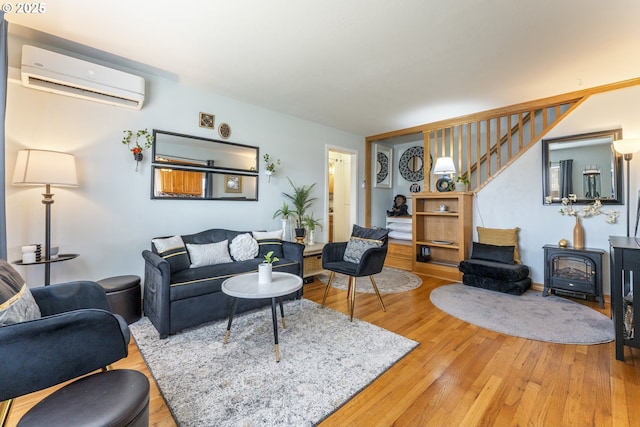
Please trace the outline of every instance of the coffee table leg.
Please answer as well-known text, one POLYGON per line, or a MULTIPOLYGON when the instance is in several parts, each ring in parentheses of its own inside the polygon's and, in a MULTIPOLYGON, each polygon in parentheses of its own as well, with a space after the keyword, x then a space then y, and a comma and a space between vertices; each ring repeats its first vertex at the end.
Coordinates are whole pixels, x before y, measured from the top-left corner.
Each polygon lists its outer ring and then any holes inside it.
POLYGON ((283 305, 282 298, 279 298, 279 302, 281 315, 283 327, 283 329, 286 329, 286 321, 285 319, 283 305))
POLYGON ((276 299, 274 296, 272 299, 272 315, 274 332, 275 350, 276 358, 276 362, 280 361, 279 349, 278 338, 277 322, 276 305, 276 299))
POLYGON ((225 344, 228 342, 228 338, 230 334, 230 330, 232 323, 237 307, 238 302, 238 298, 234 298, 228 322, 228 324, 223 343, 225 344))

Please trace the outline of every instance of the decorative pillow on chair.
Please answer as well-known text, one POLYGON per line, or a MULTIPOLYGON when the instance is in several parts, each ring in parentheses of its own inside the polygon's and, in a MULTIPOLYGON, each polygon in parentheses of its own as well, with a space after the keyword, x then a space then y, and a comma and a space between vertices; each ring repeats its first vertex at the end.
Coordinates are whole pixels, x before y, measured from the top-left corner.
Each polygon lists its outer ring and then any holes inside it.
POLYGON ((4 260, 0 260, 0 327, 12 324, 40 318, 41 314, 40 310, 30 291, 28 286, 18 272, 8 263, 4 260))
POLYGON ((194 268, 225 263, 233 262, 229 254, 228 244, 228 240, 223 240, 225 241, 207 244, 191 244, 187 243, 186 245, 191 261, 190 268, 194 268))
POLYGON ((521 263, 518 245, 518 234, 519 228, 517 227, 510 229, 502 229, 478 227, 477 226, 478 238, 479 243, 501 246, 514 246, 514 259, 515 263, 519 264, 521 263))
POLYGON ((235 261, 243 261, 257 257, 259 250, 259 246, 257 241, 248 233, 244 233, 238 235, 234 238, 229 246, 230 254, 235 261))
POLYGON ((170 264, 171 270, 173 272, 180 271, 189 268, 190 263, 186 248, 181 236, 177 235, 169 238, 156 239, 152 239, 152 242, 155 247, 158 254, 170 264))
POLYGON ((471 258, 502 263, 505 264, 515 264, 514 258, 515 246, 501 246, 485 244, 473 242, 471 258))
POLYGON ((365 251, 372 248, 383 246, 384 242, 388 235, 388 231, 385 229, 368 229, 354 224, 351 237, 347 244, 343 259, 345 261, 355 263, 359 263, 365 251))
POLYGON ((256 231, 252 231, 253 237, 257 240, 259 247, 259 251, 258 256, 262 257, 268 253, 268 252, 273 251, 273 256, 280 258, 284 258, 282 246, 282 238, 283 230, 281 229, 279 230, 266 232, 256 231))

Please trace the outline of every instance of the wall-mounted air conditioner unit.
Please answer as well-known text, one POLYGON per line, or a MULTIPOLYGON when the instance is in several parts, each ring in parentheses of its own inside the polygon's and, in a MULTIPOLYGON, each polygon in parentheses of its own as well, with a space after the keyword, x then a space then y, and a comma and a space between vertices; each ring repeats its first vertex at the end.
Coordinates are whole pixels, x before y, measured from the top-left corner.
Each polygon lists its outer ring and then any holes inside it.
POLYGON ((21 80, 23 86, 55 93, 127 108, 141 109, 145 98, 145 82, 143 78, 138 76, 82 60, 28 45, 24 45, 22 49, 21 80))

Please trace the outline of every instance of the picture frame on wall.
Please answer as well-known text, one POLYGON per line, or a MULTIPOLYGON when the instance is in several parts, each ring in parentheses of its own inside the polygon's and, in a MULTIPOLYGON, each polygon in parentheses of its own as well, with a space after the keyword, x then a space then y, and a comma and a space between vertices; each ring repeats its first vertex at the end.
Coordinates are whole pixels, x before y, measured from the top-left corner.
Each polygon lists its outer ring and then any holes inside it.
POLYGON ((242 193, 242 175, 224 175, 224 181, 225 185, 224 190, 225 193, 242 193))
POLYGON ((374 149, 374 161, 375 159, 374 177, 373 181, 376 188, 392 188, 392 173, 393 169, 392 156, 393 152, 391 148, 380 144, 375 144, 374 149))

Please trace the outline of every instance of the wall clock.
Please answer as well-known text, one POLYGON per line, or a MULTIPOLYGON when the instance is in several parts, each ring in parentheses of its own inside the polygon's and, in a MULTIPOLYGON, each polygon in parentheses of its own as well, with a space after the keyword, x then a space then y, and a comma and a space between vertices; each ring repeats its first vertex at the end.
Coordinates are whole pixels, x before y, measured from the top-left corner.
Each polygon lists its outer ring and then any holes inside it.
MULTIPOLYGON (((418 182, 424 180, 424 146, 414 146, 405 150, 400 159, 399 164, 399 170, 402 177, 409 182, 418 182)), ((428 169, 431 170, 432 162, 432 158, 430 155, 428 169)))

